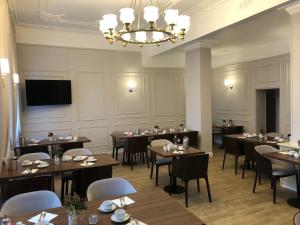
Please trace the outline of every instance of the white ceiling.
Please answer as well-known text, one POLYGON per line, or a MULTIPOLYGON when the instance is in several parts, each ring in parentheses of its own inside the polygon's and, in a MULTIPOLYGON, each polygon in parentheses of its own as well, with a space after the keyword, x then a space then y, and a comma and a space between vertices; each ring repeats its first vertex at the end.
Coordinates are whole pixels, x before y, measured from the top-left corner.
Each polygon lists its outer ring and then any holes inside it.
MULTIPOLYGON (((11 7, 15 20, 18 25, 33 25, 54 28, 58 28, 88 31, 98 31, 98 22, 104 14, 111 13, 118 14, 119 9, 125 7, 129 7, 131 3, 131 0, 10 0, 11 7)), ((198 13, 206 10, 225 0, 160 0, 159 2, 162 8, 179 8, 181 13, 198 13)), ((142 0, 143 4, 148 5, 150 1, 148 0, 142 0)), ((152 0, 155 5, 156 0, 152 0)))

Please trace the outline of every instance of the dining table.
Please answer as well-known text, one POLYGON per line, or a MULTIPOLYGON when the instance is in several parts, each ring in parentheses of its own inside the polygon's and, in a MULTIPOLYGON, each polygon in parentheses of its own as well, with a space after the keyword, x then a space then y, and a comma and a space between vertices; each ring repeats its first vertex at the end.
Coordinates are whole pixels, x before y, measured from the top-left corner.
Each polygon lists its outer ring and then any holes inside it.
MULTIPOLYGON (((101 177, 106 178, 112 177, 112 167, 119 165, 119 162, 112 158, 109 154, 104 153, 102 154, 94 154, 95 162, 91 163, 85 164, 84 160, 80 161, 72 161, 74 160, 66 161, 61 161, 57 164, 54 159, 42 160, 40 161, 48 162, 49 166, 42 168, 38 168, 39 163, 32 162, 32 164, 27 166, 23 166, 21 162, 13 159, 9 159, 7 163, 2 165, 0 173, 0 179, 1 191, 2 199, 5 199, 5 195, 11 190, 7 187, 8 182, 12 180, 24 179, 28 178, 42 176, 40 175, 59 174, 65 172, 71 171, 73 172, 90 168, 101 168, 101 177)), ((21 189, 17 185, 16 189, 21 189)))
MULTIPOLYGON (((190 212, 176 201, 169 196, 164 192, 157 188, 154 188, 149 190, 141 191, 126 196, 134 201, 134 203, 125 207, 126 213, 140 221, 148 225, 199 225, 206 225, 203 221, 190 212)), ((116 224, 111 219, 113 212, 109 213, 103 213, 98 210, 101 203, 105 200, 111 200, 123 196, 110 196, 109 198, 96 200, 97 201, 89 201, 85 202, 86 210, 79 210, 77 216, 77 225, 89 225, 89 215, 97 215, 98 219, 98 224, 107 225, 116 224)), ((57 208, 42 210, 56 215, 58 216, 50 221, 55 225, 68 225, 68 213, 66 207, 61 207, 57 208)), ((28 225, 27 220, 41 213, 41 211, 34 212, 30 212, 14 216, 10 218, 13 223, 20 221, 28 225)), ((121 224, 127 224, 129 220, 128 221, 121 224)))
MULTIPOLYGON (((171 158, 173 159, 179 157, 183 157, 196 155, 201 154, 205 154, 205 152, 193 147, 189 147, 189 148, 182 150, 184 151, 180 151, 177 149, 173 149, 168 151, 164 150, 164 146, 149 146, 148 148, 151 153, 152 154, 165 158, 171 158)), ((170 185, 165 186, 164 189, 166 192, 174 194, 179 194, 185 192, 185 190, 183 186, 177 184, 177 180, 176 177, 171 175, 173 180, 172 184, 170 185)))

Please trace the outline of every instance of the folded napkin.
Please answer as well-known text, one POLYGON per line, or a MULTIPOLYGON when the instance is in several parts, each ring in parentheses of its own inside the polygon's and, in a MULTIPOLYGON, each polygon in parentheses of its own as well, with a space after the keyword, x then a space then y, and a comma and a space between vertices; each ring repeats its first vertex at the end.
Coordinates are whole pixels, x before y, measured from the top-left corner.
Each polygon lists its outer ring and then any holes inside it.
POLYGON ((148 225, 140 221, 134 222, 136 221, 132 221, 126 224, 129 225, 148 225))
MULTIPOLYGON (((130 205, 136 202, 130 198, 126 196, 124 198, 123 196, 123 201, 125 204, 126 205, 130 205)), ((121 200, 119 199, 115 199, 111 201, 113 202, 113 203, 119 207, 121 207, 121 200)))
POLYGON ((176 150, 172 152, 175 154, 183 154, 184 152, 185 151, 180 151, 176 150))
POLYGON ((90 166, 96 164, 92 162, 87 162, 87 163, 84 162, 79 165, 84 166, 90 166))
POLYGON ((287 151, 280 151, 279 153, 287 155, 290 153, 287 151))
POLYGON ((22 174, 32 174, 37 172, 39 170, 37 169, 33 169, 29 170, 31 169, 27 169, 23 171, 22 174))
MULTIPOLYGON (((58 215, 50 213, 45 212, 46 214, 43 219, 44 220, 49 221, 49 222, 53 219, 58 216, 58 215)), ((30 222, 36 224, 39 220, 41 217, 41 213, 37 215, 28 220, 28 222, 30 222)))

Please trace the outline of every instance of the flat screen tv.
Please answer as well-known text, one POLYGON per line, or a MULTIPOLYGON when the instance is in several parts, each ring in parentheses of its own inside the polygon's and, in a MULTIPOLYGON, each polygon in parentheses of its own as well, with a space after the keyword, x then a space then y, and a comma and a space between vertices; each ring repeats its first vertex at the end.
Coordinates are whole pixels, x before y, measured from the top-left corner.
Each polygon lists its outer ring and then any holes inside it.
POLYGON ((27 80, 25 81, 26 89, 26 98, 27 106, 32 106, 53 105, 61 105, 72 104, 71 85, 71 81, 69 80, 27 80))

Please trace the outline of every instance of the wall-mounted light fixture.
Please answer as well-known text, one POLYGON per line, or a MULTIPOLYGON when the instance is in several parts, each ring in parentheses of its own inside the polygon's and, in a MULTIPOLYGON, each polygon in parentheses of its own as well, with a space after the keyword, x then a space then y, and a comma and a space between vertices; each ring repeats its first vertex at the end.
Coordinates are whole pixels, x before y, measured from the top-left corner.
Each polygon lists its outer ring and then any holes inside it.
POLYGON ((234 80, 232 79, 225 79, 224 81, 224 85, 232 90, 234 87, 234 80))
POLYGON ((0 74, 3 88, 5 88, 5 84, 4 79, 10 72, 10 68, 8 59, 6 58, 0 58, 0 74))
POLYGON ((18 84, 20 81, 19 74, 15 73, 13 75, 13 80, 15 84, 18 84))
POLYGON ((132 80, 129 80, 127 84, 128 90, 130 93, 134 92, 135 91, 137 86, 136 81, 132 80))

